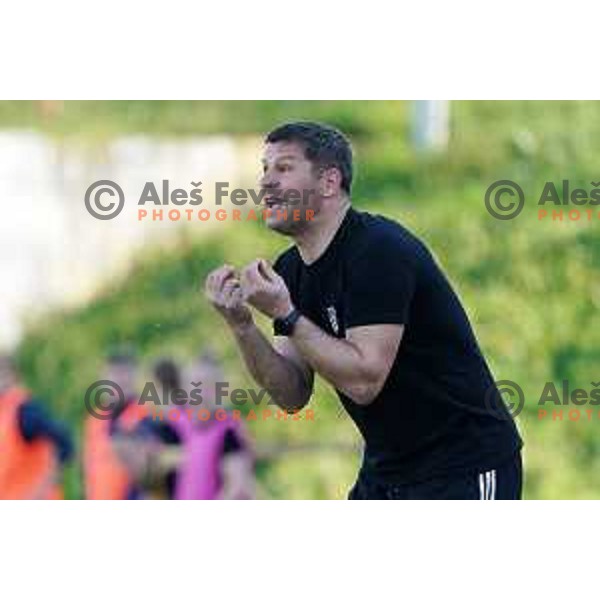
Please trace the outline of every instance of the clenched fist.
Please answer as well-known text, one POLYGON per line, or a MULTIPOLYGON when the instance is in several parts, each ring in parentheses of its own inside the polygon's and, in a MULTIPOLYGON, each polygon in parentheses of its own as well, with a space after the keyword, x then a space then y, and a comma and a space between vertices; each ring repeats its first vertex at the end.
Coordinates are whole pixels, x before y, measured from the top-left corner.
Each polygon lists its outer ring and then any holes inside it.
POLYGON ((272 319, 286 316, 293 310, 293 306, 288 289, 282 277, 277 274, 265 259, 257 259, 244 268, 241 273, 241 289, 244 300, 261 312, 272 319))
POLYGON ((205 283, 205 293, 210 302, 221 314, 232 328, 241 327, 253 323, 252 314, 246 303, 241 287, 240 281, 234 268, 230 265, 225 265, 209 273, 205 283))

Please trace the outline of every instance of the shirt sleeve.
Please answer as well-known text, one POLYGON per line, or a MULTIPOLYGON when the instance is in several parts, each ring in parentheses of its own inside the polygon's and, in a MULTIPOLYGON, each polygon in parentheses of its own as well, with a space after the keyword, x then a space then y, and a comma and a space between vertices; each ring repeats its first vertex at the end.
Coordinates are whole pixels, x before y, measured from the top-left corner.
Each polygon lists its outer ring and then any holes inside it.
POLYGON ((292 283, 291 279, 292 277, 290 259, 289 252, 286 252, 277 257, 277 258, 273 264, 272 269, 283 278, 288 288, 292 287, 292 283))
POLYGON ((388 235, 379 240, 371 240, 353 259, 347 276, 346 293, 346 328, 378 324, 407 324, 416 284, 416 262, 401 239, 388 235))
POLYGON ((64 463, 71 459, 73 454, 73 443, 69 432, 65 426, 55 421, 50 417, 45 409, 37 402, 29 401, 21 406, 19 415, 21 432, 24 438, 27 442, 31 442, 37 438, 44 437, 50 440, 55 444, 60 462, 64 463))
MULTIPOLYGON (((293 302, 297 305, 297 300, 295 292, 295 287, 292 278, 292 269, 290 263, 290 258, 289 253, 286 252, 277 258, 273 265, 273 270, 282 277, 287 287, 293 302)), ((278 336, 275 330, 275 325, 273 322, 272 327, 272 332, 274 336, 278 336)))

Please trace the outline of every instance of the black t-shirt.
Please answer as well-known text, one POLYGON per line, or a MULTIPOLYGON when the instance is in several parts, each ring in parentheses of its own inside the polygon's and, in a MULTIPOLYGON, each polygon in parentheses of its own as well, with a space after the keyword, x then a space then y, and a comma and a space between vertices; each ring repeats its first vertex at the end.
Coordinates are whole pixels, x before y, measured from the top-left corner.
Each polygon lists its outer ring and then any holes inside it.
POLYGON ((489 470, 520 448, 522 440, 498 393, 490 399, 489 390, 495 390, 493 379, 459 300, 426 246, 403 226, 389 219, 350 208, 329 246, 315 262, 305 265, 295 245, 279 256, 273 268, 286 280, 293 302, 303 315, 332 336, 344 338, 348 328, 379 324, 405 324, 404 335, 389 375, 380 393, 371 404, 361 407, 337 389, 341 401, 366 441, 362 471, 364 476, 392 482, 418 482, 455 470, 489 470))

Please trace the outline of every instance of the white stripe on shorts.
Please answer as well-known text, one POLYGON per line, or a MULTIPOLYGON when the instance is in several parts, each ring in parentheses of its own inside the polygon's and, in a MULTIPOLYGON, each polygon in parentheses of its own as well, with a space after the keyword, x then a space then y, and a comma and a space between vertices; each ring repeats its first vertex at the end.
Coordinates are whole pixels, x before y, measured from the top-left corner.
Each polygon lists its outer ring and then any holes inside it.
POLYGON ((496 470, 492 470, 487 472, 479 474, 480 500, 494 500, 496 493, 496 470))

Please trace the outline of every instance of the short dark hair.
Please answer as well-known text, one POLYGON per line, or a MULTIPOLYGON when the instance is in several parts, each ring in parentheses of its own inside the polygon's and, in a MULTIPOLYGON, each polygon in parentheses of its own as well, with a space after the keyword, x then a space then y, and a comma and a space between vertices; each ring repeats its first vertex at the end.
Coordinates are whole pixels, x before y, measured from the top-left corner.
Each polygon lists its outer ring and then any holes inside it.
POLYGON ((341 174, 341 188, 349 194, 351 190, 353 175, 353 161, 351 144, 342 132, 331 126, 314 122, 304 122, 300 121, 283 124, 267 134, 266 143, 274 143, 282 141, 297 142, 304 145, 305 157, 319 167, 330 168, 337 168, 341 174))

